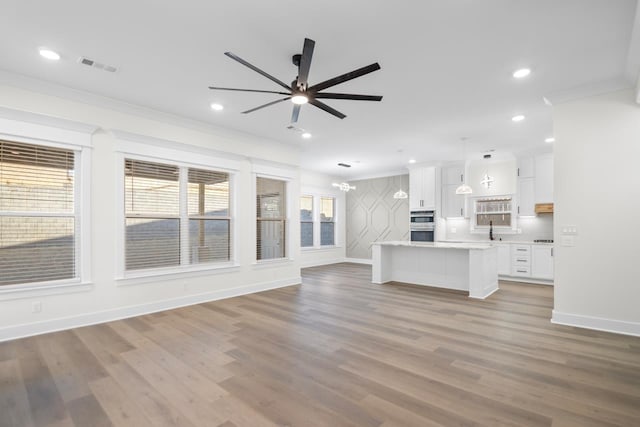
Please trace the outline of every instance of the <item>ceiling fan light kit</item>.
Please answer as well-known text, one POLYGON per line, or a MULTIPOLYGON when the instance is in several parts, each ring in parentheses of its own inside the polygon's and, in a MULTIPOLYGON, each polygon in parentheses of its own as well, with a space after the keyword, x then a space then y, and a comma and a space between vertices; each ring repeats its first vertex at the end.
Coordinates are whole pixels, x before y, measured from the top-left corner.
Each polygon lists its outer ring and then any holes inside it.
POLYGON ((363 101, 381 101, 383 96, 321 92, 326 89, 381 69, 377 62, 341 75, 311 86, 308 85, 308 77, 315 45, 315 41, 305 37, 302 54, 293 55, 292 62, 298 69, 298 75, 292 82, 290 86, 234 54, 226 51, 225 55, 267 78, 285 89, 287 91, 279 91, 231 88, 211 86, 208 89, 246 92, 267 93, 285 95, 285 97, 259 106, 242 112, 244 115, 284 101, 291 100, 294 105, 291 118, 291 123, 297 123, 301 106, 308 103, 340 119, 344 119, 346 115, 338 111, 318 99, 356 100, 363 101))

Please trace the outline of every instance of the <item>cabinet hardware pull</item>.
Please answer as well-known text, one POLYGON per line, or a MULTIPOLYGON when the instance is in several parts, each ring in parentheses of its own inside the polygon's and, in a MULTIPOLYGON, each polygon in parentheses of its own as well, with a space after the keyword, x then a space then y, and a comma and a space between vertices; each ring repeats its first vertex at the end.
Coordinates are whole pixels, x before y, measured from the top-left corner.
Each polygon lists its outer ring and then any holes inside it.
POLYGON ((517 272, 524 273, 528 272, 525 270, 517 270, 517 272))
POLYGON ((464 182, 463 175, 462 173, 460 176, 460 182, 464 182))
POLYGON ((463 208, 461 208, 460 211, 460 215, 463 216, 463 208))
POLYGON ((552 246, 551 251, 551 255, 553 258, 554 254, 554 249, 552 246))
POLYGON ((517 248, 517 251, 527 251, 527 249, 521 248, 517 248))

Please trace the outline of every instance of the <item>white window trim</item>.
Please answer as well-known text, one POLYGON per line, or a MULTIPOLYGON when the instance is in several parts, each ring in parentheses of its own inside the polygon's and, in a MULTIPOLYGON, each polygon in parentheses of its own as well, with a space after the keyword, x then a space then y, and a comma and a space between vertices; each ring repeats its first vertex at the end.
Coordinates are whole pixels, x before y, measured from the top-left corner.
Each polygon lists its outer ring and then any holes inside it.
MULTIPOLYGON (((299 218, 299 203, 292 202, 299 199, 299 194, 294 194, 293 190, 292 181, 296 178, 298 171, 283 165, 275 165, 271 162, 261 162, 254 159, 252 167, 252 216, 254 224, 253 231, 253 266, 260 266, 284 264, 294 261, 295 257, 293 256, 294 244, 292 237, 292 218, 297 214, 299 218), (285 257, 272 259, 262 260, 257 260, 257 208, 256 203, 257 193, 256 182, 258 177, 271 179, 280 180, 285 182, 286 203, 285 232, 285 257)), ((294 222, 299 228, 299 221, 294 222)), ((299 247, 299 241, 295 244, 299 247)))
POLYGON ((339 214, 340 210, 340 193, 329 192, 319 189, 306 188, 301 192, 301 196, 312 196, 314 209, 312 215, 314 227, 313 235, 314 241, 314 246, 300 247, 301 252, 306 252, 325 251, 342 248, 342 238, 341 233, 339 233, 340 228, 339 224, 342 219, 339 214), (320 220, 320 200, 323 198, 332 198, 334 201, 334 245, 320 245, 320 233, 321 229, 320 220))
POLYGON ((493 234, 518 234, 517 223, 517 219, 515 197, 511 194, 506 195, 497 195, 474 197, 468 199, 471 204, 471 212, 469 225, 470 227, 469 233, 474 234, 487 234, 489 231, 489 226, 477 226, 476 201, 481 200, 507 198, 511 199, 511 227, 495 226, 493 228, 493 234))
POLYGON ((92 134, 97 130, 96 126, 64 120, 42 115, 4 108, 0 108, 0 139, 44 146, 73 150, 76 154, 75 174, 78 178, 74 182, 75 253, 75 265, 76 277, 71 279, 38 282, 1 286, 0 291, 0 300, 13 299, 23 297, 76 292, 92 288, 91 277, 91 193, 91 164, 92 134))
MULTIPOLYGON (((299 200, 305 197, 312 197, 312 204, 311 221, 304 221, 300 220, 300 224, 305 223, 312 223, 312 235, 313 241, 311 246, 302 246, 302 242, 300 240, 300 247, 301 251, 304 251, 314 249, 316 245, 315 215, 316 207, 316 199, 314 195, 309 193, 301 193, 299 200)), ((300 225, 300 235, 302 234, 302 228, 300 225)), ((300 217, 300 211, 297 216, 300 217)))
POLYGON ((291 236, 291 227, 292 209, 295 204, 291 202, 293 196, 292 192, 291 179, 281 176, 276 176, 264 174, 252 173, 252 208, 253 212, 254 232, 253 239, 254 243, 253 258, 253 265, 263 265, 281 263, 287 263, 294 260, 292 254, 293 248, 291 236), (285 221, 285 257, 261 260, 257 260, 257 207, 256 203, 257 193, 257 178, 265 178, 279 180, 285 182, 285 196, 286 200, 285 221))
MULTIPOLYGON (((148 282, 147 278, 157 278, 170 279, 217 272, 229 272, 235 270, 240 265, 238 261, 238 222, 236 216, 237 170, 221 164, 226 161, 218 157, 208 156, 197 153, 185 153, 178 147, 164 147, 159 150, 156 146, 134 141, 120 144, 117 148, 115 169, 116 173, 116 205, 118 209, 116 232, 116 283, 120 286, 139 284, 148 282), (162 268, 126 271, 125 254, 125 190, 124 163, 125 159, 159 162, 177 166, 181 169, 181 185, 187 185, 184 170, 189 167, 228 173, 229 177, 230 200, 231 242, 230 261, 218 263, 190 264, 162 268), (169 157, 159 157, 160 153, 169 157)), ((232 166, 240 167, 237 161, 230 160, 232 166)), ((181 240, 181 260, 184 253, 185 249, 181 240)), ((181 187, 181 197, 185 197, 181 187)))

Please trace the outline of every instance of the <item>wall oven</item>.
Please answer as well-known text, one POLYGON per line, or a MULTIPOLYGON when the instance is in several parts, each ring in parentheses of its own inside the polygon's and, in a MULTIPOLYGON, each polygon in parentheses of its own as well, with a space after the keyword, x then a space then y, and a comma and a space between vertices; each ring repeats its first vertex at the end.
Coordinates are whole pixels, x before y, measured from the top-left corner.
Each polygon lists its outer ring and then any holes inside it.
POLYGON ((410 227, 411 241, 420 242, 431 242, 435 241, 435 218, 434 211, 411 211, 410 227))

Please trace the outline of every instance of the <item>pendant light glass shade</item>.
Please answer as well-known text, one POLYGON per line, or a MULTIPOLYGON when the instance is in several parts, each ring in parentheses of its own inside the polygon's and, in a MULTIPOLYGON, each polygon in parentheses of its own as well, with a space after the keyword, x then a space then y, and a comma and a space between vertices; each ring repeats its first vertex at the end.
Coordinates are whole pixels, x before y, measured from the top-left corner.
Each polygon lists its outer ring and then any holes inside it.
POLYGON ((408 194, 401 189, 399 189, 393 196, 394 199, 406 199, 408 198, 408 194))
POLYGON ((456 190, 456 194, 459 195, 472 194, 473 192, 472 188, 468 185, 464 183, 463 182, 456 190))

